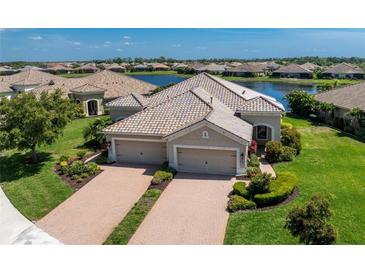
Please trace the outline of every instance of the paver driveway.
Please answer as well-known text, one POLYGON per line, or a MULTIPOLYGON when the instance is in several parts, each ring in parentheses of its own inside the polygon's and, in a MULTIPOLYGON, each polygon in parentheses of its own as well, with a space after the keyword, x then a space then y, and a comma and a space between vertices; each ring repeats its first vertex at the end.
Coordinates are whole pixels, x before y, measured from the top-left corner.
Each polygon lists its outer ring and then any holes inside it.
POLYGON ((229 214, 226 209, 228 198, 227 196, 232 189, 234 179, 226 176, 208 175, 203 175, 184 173, 178 173, 162 194, 158 200, 129 242, 129 244, 223 244, 226 226, 228 220, 229 214))
POLYGON ((65 244, 102 244, 108 236, 143 194, 149 186, 153 173, 156 168, 149 166, 114 165, 112 166, 103 166, 104 171, 64 202, 37 223, 38 226, 65 244))

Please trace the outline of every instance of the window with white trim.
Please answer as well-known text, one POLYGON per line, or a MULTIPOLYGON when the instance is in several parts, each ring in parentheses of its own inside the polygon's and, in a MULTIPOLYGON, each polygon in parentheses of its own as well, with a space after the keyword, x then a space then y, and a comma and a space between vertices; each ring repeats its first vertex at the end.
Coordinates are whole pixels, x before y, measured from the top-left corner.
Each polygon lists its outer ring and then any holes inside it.
POLYGON ((209 134, 208 131, 203 131, 202 134, 202 138, 204 139, 208 139, 209 138, 209 134))

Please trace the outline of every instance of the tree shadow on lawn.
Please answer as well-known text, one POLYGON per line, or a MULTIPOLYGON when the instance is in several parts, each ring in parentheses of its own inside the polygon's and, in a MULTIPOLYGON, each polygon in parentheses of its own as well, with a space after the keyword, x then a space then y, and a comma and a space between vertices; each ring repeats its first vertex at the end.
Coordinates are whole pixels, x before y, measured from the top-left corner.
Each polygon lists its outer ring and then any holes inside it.
POLYGON ((353 134, 345 132, 346 131, 342 131, 339 129, 335 128, 333 128, 337 130, 336 135, 338 137, 347 137, 353 139, 362 143, 365 144, 365 140, 353 134))
POLYGON ((0 183, 13 181, 17 180, 21 178, 28 177, 38 173, 46 163, 52 159, 51 153, 42 152, 38 152, 37 155, 38 159, 38 163, 30 163, 31 153, 23 153, 17 152, 11 155, 0 156, 0 183))
POLYGON ((91 141, 88 141, 80 145, 76 146, 77 149, 92 149, 96 151, 100 146, 98 143, 93 140, 89 140, 91 141))

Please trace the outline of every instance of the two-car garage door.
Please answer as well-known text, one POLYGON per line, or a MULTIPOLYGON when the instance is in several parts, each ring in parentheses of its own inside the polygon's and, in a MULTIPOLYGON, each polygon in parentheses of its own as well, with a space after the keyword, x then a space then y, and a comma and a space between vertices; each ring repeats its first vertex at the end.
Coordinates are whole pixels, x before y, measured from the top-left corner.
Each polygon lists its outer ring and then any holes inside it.
POLYGON ((164 142, 135 141, 116 140, 115 143, 116 154, 116 158, 117 162, 127 163, 150 164, 161 164, 166 161, 166 143, 164 142))
POLYGON ((214 174, 223 174, 232 175, 236 174, 236 151, 232 150, 206 149, 186 148, 177 148, 177 157, 178 171, 187 172, 199 173, 214 174))

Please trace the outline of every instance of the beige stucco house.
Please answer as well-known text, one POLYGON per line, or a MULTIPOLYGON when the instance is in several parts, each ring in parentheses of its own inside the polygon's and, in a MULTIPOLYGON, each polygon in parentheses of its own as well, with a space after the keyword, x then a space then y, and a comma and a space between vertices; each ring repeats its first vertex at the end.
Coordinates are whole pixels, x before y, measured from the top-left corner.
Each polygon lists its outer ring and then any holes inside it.
POLYGON ((280 121, 285 108, 273 98, 206 73, 201 73, 149 97, 132 94, 115 100, 107 104, 114 119, 119 121, 104 129, 109 145, 109 156, 112 161, 130 163, 159 164, 168 161, 170 165, 179 171, 214 174, 238 175, 246 173, 248 148, 253 138, 263 144, 269 140, 280 140, 280 121))
POLYGON ((52 92, 59 89, 67 96, 81 105, 85 115, 88 116, 100 115, 104 113, 104 104, 115 99, 132 93, 137 94, 145 94, 157 88, 156 86, 137 79, 107 70, 101 71, 85 77, 75 78, 66 78, 37 70, 30 69, 13 75, 7 76, 0 76, 0 98, 3 96, 10 98, 22 92, 31 92, 36 94, 43 91, 52 92))

